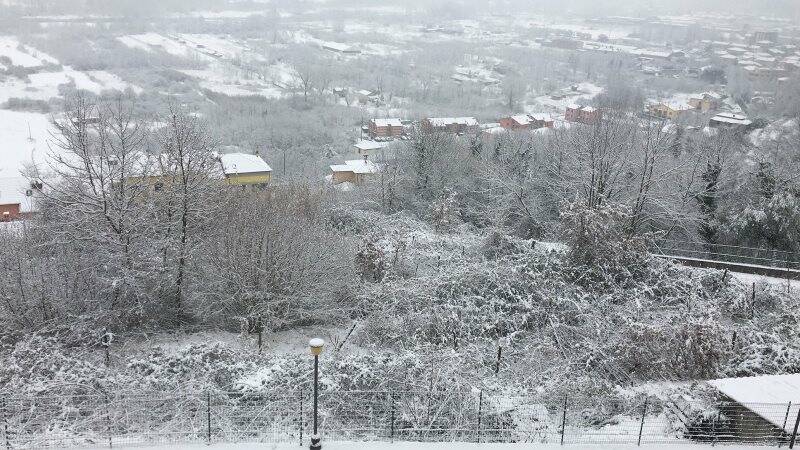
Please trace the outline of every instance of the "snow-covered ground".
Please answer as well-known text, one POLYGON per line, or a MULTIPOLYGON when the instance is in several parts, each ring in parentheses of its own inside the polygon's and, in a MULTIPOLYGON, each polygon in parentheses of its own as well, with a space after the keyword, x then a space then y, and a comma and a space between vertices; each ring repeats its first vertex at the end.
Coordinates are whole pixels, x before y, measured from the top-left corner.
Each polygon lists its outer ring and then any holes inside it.
POLYGON ((0 143, 0 177, 12 177, 19 176, 22 169, 29 164, 43 164, 49 151, 47 142, 50 137, 50 128, 49 118, 46 114, 23 112, 18 112, 0 109, 0 135, 3 139, 0 143))
POLYGON ((12 65, 25 67, 27 68, 40 67, 46 64, 56 64, 59 62, 54 58, 33 48, 21 44, 16 37, 10 36, 0 36, 0 57, 5 56, 11 60, 12 65))
MULTIPOLYGON (((580 445, 538 444, 484 444, 453 442, 445 443, 392 442, 351 442, 335 443, 323 442, 323 449, 328 450, 371 450, 379 448, 386 448, 396 450, 557 450, 631 450, 635 449, 656 450, 694 450, 715 448, 708 445, 703 445, 688 443, 679 443, 664 445, 644 445, 640 447, 633 445, 600 445, 594 444, 580 445)), ((120 450, 166 450, 170 449, 193 450, 293 450, 300 448, 298 443, 271 444, 267 443, 253 443, 251 444, 215 444, 211 445, 199 444, 187 444, 165 445, 138 447, 114 447, 120 450)), ((755 446, 719 445, 715 447, 725 450, 760 450, 770 447, 755 446)))
POLYGON ((549 112, 553 112, 563 114, 567 106, 578 103, 585 103, 593 99, 603 91, 602 87, 589 82, 585 82, 577 84, 577 90, 565 89, 559 92, 565 98, 559 99, 553 99, 550 94, 536 97, 533 105, 526 105, 526 113, 535 113, 542 112, 543 109, 549 112))
POLYGON ((176 39, 157 33, 151 32, 142 34, 122 36, 117 38, 120 42, 129 47, 139 49, 146 51, 156 51, 160 50, 171 55, 209 61, 214 58, 201 52, 196 48, 192 48, 189 44, 180 42, 176 39))
POLYGON ((59 87, 63 85, 73 85, 78 89, 82 89, 97 94, 107 90, 113 90, 122 91, 130 87, 136 92, 141 92, 141 88, 127 83, 114 74, 104 71, 95 71, 81 72, 65 65, 63 70, 55 72, 40 72, 29 75, 27 80, 11 77, 6 78, 0 85, 0 103, 4 103, 10 99, 15 98, 46 101, 60 96, 59 87))

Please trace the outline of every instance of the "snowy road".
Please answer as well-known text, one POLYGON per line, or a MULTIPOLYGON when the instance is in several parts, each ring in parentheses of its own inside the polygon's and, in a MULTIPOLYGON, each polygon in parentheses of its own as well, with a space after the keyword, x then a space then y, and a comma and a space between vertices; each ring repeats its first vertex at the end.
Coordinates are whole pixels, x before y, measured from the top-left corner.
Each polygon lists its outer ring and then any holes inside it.
MULTIPOLYGON (((772 448, 763 446, 734 446, 718 445, 714 447, 707 445, 699 445, 688 443, 645 445, 641 447, 609 444, 609 445, 588 444, 584 445, 569 445, 561 446, 557 444, 485 444, 463 443, 419 443, 415 442, 401 443, 374 442, 334 443, 323 443, 323 449, 328 450, 369 450, 383 448, 394 450, 558 450, 631 450, 635 449, 654 450, 693 450, 718 448, 724 450, 751 450, 772 448)), ((307 446, 301 447, 297 444, 280 444, 255 443, 251 444, 217 444, 209 446, 202 444, 169 445, 138 447, 114 447, 119 450, 266 450, 296 450, 307 446)))

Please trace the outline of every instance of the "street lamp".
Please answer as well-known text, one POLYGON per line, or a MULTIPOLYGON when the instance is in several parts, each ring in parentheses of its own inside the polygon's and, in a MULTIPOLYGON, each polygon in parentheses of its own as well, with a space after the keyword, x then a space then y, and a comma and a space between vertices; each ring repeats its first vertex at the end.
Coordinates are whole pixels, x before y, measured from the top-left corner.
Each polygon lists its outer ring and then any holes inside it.
POLYGON ((314 357, 314 376, 313 393, 314 397, 313 402, 314 413, 313 418, 313 433, 311 440, 310 450, 319 450, 322 448, 321 443, 321 437, 318 433, 318 366, 319 356, 322 352, 324 345, 324 340, 319 338, 314 338, 309 341, 309 345, 311 352, 314 357))

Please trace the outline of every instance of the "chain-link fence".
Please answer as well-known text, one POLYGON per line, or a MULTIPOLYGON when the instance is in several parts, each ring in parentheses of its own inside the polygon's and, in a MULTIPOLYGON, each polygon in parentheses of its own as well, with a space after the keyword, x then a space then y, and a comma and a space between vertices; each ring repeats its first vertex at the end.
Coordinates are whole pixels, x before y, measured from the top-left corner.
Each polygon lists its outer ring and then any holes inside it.
POLYGON ((748 247, 668 239, 663 239, 654 243, 650 250, 655 254, 736 264, 773 268, 777 271, 788 271, 795 277, 800 269, 800 254, 794 252, 748 247))
MULTIPOLYGON (((469 442, 636 445, 680 443, 690 441, 701 443, 743 443, 793 447, 800 414, 800 404, 742 404, 722 401, 708 403, 667 401, 651 398, 590 400, 585 398, 555 398, 500 396, 479 392, 349 392, 321 392, 319 400, 319 429, 325 441, 380 441, 469 442)), ((29 397, 1 396, 0 449, 69 448, 96 448, 143 444, 226 443, 247 442, 308 444, 312 432, 313 404, 309 393, 184 392, 180 393, 142 392, 101 395, 29 397)))

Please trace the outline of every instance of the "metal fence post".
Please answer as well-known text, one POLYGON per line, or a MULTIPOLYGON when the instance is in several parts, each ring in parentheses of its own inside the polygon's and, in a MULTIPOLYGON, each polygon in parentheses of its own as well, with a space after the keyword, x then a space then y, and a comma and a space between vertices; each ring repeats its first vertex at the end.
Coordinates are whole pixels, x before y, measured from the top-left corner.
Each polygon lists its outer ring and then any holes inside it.
POLYGON ((568 397, 565 393, 563 406, 562 423, 560 440, 560 444, 563 446, 564 445, 564 441, 566 425, 566 417, 567 413, 568 397))
POLYGON ((390 442, 392 443, 394 442, 395 424, 395 401, 393 393, 389 392, 390 400, 390 442))
POLYGON ((3 397, 2 400, 3 427, 4 434, 4 438, 6 450, 11 450, 11 440, 9 434, 9 429, 7 405, 7 401, 6 397, 3 397))
POLYGON ((481 430, 482 408, 483 393, 482 390, 479 393, 478 418, 477 416, 477 428, 476 432, 477 436, 477 442, 480 443, 481 441, 481 434, 480 436, 481 430))
POLYGON ((649 398, 645 398, 645 402, 644 403, 642 416, 639 433, 638 437, 637 446, 641 446, 642 437, 645 420, 647 414, 648 404, 649 398))
POLYGON ((798 429, 799 424, 800 426, 800 410, 799 410, 795 424, 789 446, 789 449, 793 449, 796 440, 798 429))
POLYGON ((207 408, 206 412, 207 424, 207 444, 210 445, 211 443, 211 400, 210 391, 208 391, 206 397, 207 408))
POLYGON ((108 444, 109 448, 113 448, 111 428, 110 407, 110 403, 109 399, 108 394, 105 394, 106 413, 105 417, 106 425, 106 431, 108 440, 108 444))
POLYGON ((303 444, 303 433, 304 429, 303 418, 303 395, 302 391, 298 391, 299 397, 299 429, 300 445, 302 448, 303 444))
MULTIPOLYGON (((782 429, 784 433, 785 433, 787 422, 788 424, 788 419, 792 403, 792 401, 788 402, 787 408, 784 419, 782 429)), ((782 447, 782 439, 778 438, 778 448, 782 447)))

